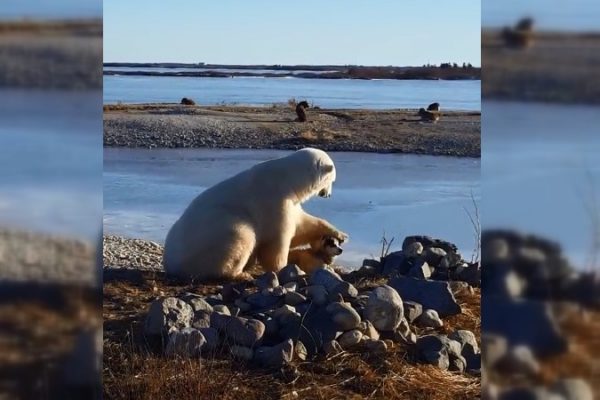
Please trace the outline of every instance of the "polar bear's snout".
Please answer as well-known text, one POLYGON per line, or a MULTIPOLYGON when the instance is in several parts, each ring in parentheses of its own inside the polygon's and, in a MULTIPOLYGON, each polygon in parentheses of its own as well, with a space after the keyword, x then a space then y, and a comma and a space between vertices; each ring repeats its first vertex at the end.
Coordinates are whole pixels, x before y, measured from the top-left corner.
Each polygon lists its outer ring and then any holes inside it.
POLYGON ((331 188, 328 189, 326 188, 322 189, 321 189, 318 194, 319 197, 327 198, 331 197, 331 188))

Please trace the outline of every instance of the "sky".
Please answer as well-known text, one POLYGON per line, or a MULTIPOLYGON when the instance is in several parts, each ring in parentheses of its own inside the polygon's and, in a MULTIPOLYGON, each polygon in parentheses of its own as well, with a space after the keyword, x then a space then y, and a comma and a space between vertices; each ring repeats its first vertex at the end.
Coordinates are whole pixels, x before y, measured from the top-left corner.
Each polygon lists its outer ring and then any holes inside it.
POLYGON ((23 18, 38 19, 46 19, 88 17, 93 17, 97 18, 102 16, 102 0, 0 0, 0 19, 19 19, 23 18))
POLYGON ((104 0, 104 62, 200 62, 222 64, 343 64, 408 66, 449 62, 468 62, 480 66, 480 31, 481 9, 479 0, 444 0, 428 3, 417 1, 304 0, 300 1, 247 0, 191 1, 137 0, 104 0))

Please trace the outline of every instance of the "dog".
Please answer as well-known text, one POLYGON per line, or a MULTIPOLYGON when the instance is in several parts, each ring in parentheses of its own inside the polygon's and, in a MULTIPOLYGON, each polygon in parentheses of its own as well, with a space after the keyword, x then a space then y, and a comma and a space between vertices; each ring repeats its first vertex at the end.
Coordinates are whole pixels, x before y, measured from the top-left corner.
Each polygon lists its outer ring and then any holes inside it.
POLYGON ((502 39, 503 39, 506 46, 510 48, 523 49, 530 48, 533 44, 533 28, 534 22, 532 18, 523 18, 513 28, 509 27, 504 27, 501 32, 502 39))
POLYGON ((297 115, 298 116, 297 121, 302 122, 306 122, 307 120, 307 115, 305 110, 310 107, 307 101, 300 101, 302 102, 298 103, 295 110, 297 115))
POLYGON ((427 108, 427 111, 440 111, 440 104, 437 102, 433 102, 435 103, 431 103, 427 108))
POLYGON ((331 265, 333 262, 335 257, 342 254, 343 250, 340 246, 340 241, 333 237, 329 236, 324 236, 310 243, 310 248, 304 248, 294 249, 289 252, 288 259, 288 264, 295 264, 306 273, 310 273, 316 269, 324 265, 331 265))

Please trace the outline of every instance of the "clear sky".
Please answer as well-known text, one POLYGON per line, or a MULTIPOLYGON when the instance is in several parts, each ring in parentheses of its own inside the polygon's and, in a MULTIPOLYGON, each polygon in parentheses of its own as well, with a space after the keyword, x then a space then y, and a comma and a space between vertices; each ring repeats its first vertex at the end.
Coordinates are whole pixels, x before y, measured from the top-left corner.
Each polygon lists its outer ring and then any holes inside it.
MULTIPOLYGON (((0 19, 42 18, 43 19, 89 17, 97 18, 102 16, 102 0, 0 0, 0 19)), ((116 0, 108 0, 107 2, 113 2, 116 0)))
POLYGON ((104 62, 200 62, 224 64, 322 64, 409 65, 438 64, 442 62, 467 62, 480 66, 480 43, 481 9, 479 0, 444 0, 432 2, 389 0, 364 1, 358 0, 302 0, 296 1, 252 0, 186 1, 142 0, 104 0, 104 62))

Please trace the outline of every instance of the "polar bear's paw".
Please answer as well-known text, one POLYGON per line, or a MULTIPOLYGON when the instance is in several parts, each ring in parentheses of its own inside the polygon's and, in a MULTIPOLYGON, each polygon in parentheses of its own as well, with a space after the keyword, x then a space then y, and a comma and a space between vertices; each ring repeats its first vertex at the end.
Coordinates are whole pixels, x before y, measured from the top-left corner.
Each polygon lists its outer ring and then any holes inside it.
POLYGON ((337 239, 340 243, 344 243, 345 242, 349 239, 349 235, 343 232, 339 231, 335 231, 331 236, 332 236, 337 239))

